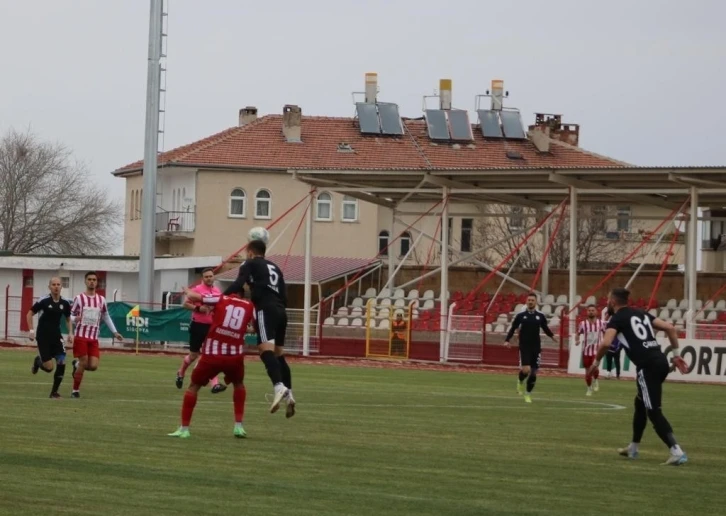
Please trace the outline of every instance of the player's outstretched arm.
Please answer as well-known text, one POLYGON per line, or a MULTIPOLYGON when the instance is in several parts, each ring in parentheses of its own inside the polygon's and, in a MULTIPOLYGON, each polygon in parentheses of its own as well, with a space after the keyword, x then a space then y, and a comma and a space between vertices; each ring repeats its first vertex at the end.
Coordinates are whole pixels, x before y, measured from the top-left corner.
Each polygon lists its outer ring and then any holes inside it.
POLYGON ((519 327, 521 323, 521 313, 516 315, 508 332, 505 339, 505 345, 508 346, 510 345, 510 342, 515 332, 519 327))
POLYGON ((245 283, 248 283, 251 271, 250 270, 250 265, 248 261, 245 261, 240 267, 238 275, 234 282, 223 292, 223 295, 239 294, 243 292, 245 283))
POLYGON ((670 342, 672 348, 675 350, 679 348, 678 333, 674 326, 670 323, 658 318, 654 318, 652 321, 652 326, 656 329, 665 332, 670 342))

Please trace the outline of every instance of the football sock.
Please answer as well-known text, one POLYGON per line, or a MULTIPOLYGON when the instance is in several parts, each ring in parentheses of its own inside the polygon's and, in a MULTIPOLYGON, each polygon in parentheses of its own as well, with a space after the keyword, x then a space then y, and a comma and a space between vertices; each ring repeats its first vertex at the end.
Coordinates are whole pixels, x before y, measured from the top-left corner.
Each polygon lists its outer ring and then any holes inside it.
POLYGON ((188 427, 192 418, 193 413, 197 400, 197 394, 190 391, 186 391, 183 400, 181 415, 181 427, 188 427))
POLYGON ((53 382, 52 393, 58 392, 58 390, 63 380, 65 372, 66 365, 63 361, 62 363, 57 363, 53 382))
POLYGON ((243 387, 234 389, 233 396, 234 408, 235 422, 241 425, 243 421, 245 407, 246 395, 246 389, 243 385, 243 387))
POLYGON ((78 391, 80 387, 83 377, 84 370, 78 369, 76 373, 73 377, 73 391, 78 391))
POLYGON ((216 376, 212 378, 210 382, 211 386, 212 387, 213 387, 219 384, 219 381, 217 376, 216 376))
POLYGON ((518 376, 520 384, 522 382, 523 382, 528 375, 522 371, 520 371, 518 376))
POLYGON ((677 442, 673 434, 673 430, 670 424, 663 414, 661 408, 646 411, 648 412, 648 417, 653 425, 656 433, 666 445, 670 448, 677 445, 677 442))
POLYGON ((192 363, 190 355, 186 355, 183 360, 182 363, 181 367, 179 370, 178 375, 183 377, 185 375, 186 371, 191 364, 192 363))
POLYGON ((286 360, 284 355, 279 355, 278 360, 280 367, 282 380, 284 384, 288 389, 292 389, 291 376, 291 371, 289 366, 286 360))
POLYGON ((527 393, 531 393, 534 388, 536 382, 537 376, 536 371, 532 370, 527 381, 527 393))
POLYGON ((273 386, 283 382, 282 380, 280 364, 278 360, 273 351, 267 351, 261 352, 260 357, 263 362, 264 363, 269 377, 272 382, 273 386))

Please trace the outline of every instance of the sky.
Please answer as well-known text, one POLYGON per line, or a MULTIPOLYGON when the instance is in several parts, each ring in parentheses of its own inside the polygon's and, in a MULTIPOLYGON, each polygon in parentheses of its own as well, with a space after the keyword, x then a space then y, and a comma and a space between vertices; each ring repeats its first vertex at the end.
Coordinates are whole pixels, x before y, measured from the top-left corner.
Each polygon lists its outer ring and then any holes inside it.
MULTIPOLYGON (((535 112, 563 113, 565 122, 581 124, 581 147, 637 165, 726 165, 724 138, 726 79, 726 2, 719 0, 608 0, 526 0, 491 2, 468 0, 309 0, 303 1, 169 0, 166 119, 163 146, 166 150, 200 139, 237 124, 238 109, 247 105, 257 106, 260 114, 281 113, 284 104, 299 104, 308 115, 353 116, 351 92, 363 90, 365 72, 379 73, 380 100, 399 104, 403 117, 422 116, 422 96, 434 92, 440 78, 453 79, 453 107, 475 110, 474 97, 488 89, 492 79, 503 79, 510 96, 504 105, 521 109, 525 124, 533 122, 535 112)), ((123 180, 112 178, 110 171, 143 157, 149 14, 149 0, 0 0, 0 131, 30 129, 41 138, 66 144, 115 198, 123 199, 123 180)))

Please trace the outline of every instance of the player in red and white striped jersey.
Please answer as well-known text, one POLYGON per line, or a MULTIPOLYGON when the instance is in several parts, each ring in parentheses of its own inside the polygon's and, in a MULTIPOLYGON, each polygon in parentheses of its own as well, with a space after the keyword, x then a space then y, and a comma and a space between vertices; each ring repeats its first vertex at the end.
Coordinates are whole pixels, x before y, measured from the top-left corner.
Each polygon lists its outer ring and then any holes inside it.
POLYGON ((80 398, 79 390, 85 370, 94 371, 98 368, 100 354, 98 336, 102 319, 117 340, 123 340, 123 336, 117 331, 108 311, 105 298, 96 292, 98 277, 95 272, 90 271, 85 274, 86 292, 75 296, 71 311, 71 317, 74 322, 73 365, 73 388, 71 398, 80 398))
MULTIPOLYGON (((589 305, 587 311, 587 319, 581 322, 578 328, 578 335, 580 335, 583 348, 582 356, 584 366, 586 371, 586 382, 588 389, 586 395, 591 396, 593 391, 596 392, 599 390, 599 370, 595 369, 590 375, 589 368, 595 360, 599 346, 602 342, 603 337, 606 326, 604 322, 598 317, 597 310, 595 305, 589 305)), ((577 346, 581 342, 576 342, 577 346)))
POLYGON ((184 438, 190 437, 189 427, 197 400, 199 390, 220 373, 225 373, 225 383, 234 385, 233 397, 235 420, 234 435, 241 438, 247 436, 243 426, 243 420, 246 392, 244 385, 244 339, 249 326, 255 315, 255 308, 251 301, 232 295, 205 296, 193 290, 185 288, 185 293, 189 302, 200 302, 213 307, 211 325, 201 349, 201 357, 191 375, 191 382, 184 396, 181 414, 181 426, 168 436, 184 438))

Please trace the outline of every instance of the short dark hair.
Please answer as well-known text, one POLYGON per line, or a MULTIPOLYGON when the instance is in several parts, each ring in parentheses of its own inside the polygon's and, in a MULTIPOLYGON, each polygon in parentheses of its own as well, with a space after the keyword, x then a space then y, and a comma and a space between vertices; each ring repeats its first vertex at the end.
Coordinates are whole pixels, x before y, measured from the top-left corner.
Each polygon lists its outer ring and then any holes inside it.
POLYGON ((214 268, 208 267, 209 268, 204 268, 201 273, 203 275, 208 272, 210 272, 214 273, 214 268))
POLYGON ((94 277, 95 275, 98 280, 98 275, 96 271, 87 271, 84 276, 84 280, 88 278, 88 277, 93 275, 94 277))
POLYGON ((587 305, 588 310, 590 308, 595 308, 596 310, 597 306, 596 305, 591 303, 592 304, 587 305))
POLYGON ((625 288, 615 288, 611 290, 611 295, 619 305, 623 306, 627 305, 629 301, 630 291, 625 288))
POLYGON ((536 301, 538 297, 536 293, 532 292, 530 292, 529 294, 528 292, 527 298, 534 297, 536 301))
POLYGON ((252 251, 256 255, 264 257, 266 253, 267 247, 264 241, 260 240, 253 240, 248 243, 248 250, 252 251))

